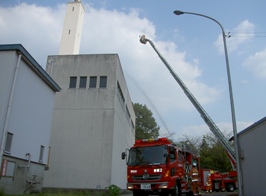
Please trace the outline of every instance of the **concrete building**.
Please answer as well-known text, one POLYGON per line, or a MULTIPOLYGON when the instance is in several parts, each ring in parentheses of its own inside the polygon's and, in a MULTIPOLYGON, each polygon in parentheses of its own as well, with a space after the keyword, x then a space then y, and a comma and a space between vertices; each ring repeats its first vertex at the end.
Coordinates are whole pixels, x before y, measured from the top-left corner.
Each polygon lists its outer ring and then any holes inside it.
POLYGON ((59 55, 48 57, 46 69, 51 76, 62 88, 61 92, 56 95, 54 114, 50 143, 51 149, 49 166, 49 170, 45 172, 44 187, 55 189, 61 188, 70 189, 104 189, 110 185, 114 184, 124 189, 126 188, 126 163, 121 158, 121 152, 133 145, 135 138, 135 115, 132 104, 123 73, 119 58, 116 54, 75 55, 79 52, 80 38, 83 21, 84 10, 80 0, 76 0, 68 3, 62 36, 59 55))
POLYGON ((0 159, 1 167, 0 189, 2 189, 8 194, 21 194, 25 192, 40 191, 42 187, 45 166, 48 162, 49 146, 49 142, 55 94, 61 89, 33 58, 26 50, 23 46, 19 44, 14 45, 0 45, 0 101, 0 130, 1 144, 0 159))
POLYGON ((60 55, 73 54, 79 54, 80 45, 84 15, 84 9, 81 0, 74 0, 74 2, 70 2, 67 4, 67 8, 62 34, 60 48, 59 53, 60 55))
POLYGON ((240 155, 240 164, 242 172, 243 191, 244 195, 260 196, 265 194, 264 188, 263 188, 266 183, 265 173, 266 159, 266 150, 265 146, 266 134, 266 117, 265 117, 245 129, 238 134, 238 140, 240 148, 239 147, 240 155))
POLYGON ((50 143, 51 149, 49 166, 49 170, 45 172, 44 187, 49 188, 88 189, 104 189, 113 184, 125 189, 127 180, 126 175, 126 162, 121 159, 121 152, 132 146, 135 140, 135 115, 131 100, 121 66, 119 58, 117 54, 92 54, 90 55, 65 55, 49 56, 46 69, 51 76, 62 88, 61 92, 56 95, 53 123, 50 143))

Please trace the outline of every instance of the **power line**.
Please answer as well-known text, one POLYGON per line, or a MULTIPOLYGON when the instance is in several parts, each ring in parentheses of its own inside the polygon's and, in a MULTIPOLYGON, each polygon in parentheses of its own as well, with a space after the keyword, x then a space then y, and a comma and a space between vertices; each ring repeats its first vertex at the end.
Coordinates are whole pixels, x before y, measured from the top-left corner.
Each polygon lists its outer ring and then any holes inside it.
POLYGON ((170 132, 164 120, 161 116, 157 109, 149 97, 145 92, 140 86, 137 82, 129 73, 125 72, 133 82, 136 86, 141 92, 145 97, 150 104, 151 106, 154 110, 158 116, 161 122, 166 130, 168 134, 169 135, 165 136, 173 140, 173 133, 170 132))
POLYGON ((266 37, 266 32, 247 32, 243 33, 235 32, 236 33, 232 32, 228 32, 226 36, 229 38, 232 37, 255 37, 253 38, 257 37, 255 38, 260 37, 266 37))

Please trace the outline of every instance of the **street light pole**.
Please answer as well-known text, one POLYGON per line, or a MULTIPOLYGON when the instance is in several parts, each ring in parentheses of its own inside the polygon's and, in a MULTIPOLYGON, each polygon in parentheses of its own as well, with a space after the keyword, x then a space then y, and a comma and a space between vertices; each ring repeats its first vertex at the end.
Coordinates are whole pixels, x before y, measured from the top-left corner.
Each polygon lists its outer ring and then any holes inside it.
POLYGON ((223 26, 218 21, 211 17, 201 14, 190 12, 185 12, 179 10, 173 11, 175 12, 173 13, 177 15, 188 14, 195 15, 207 18, 217 23, 220 27, 222 31, 223 42, 224 44, 224 49, 226 64, 227 73, 229 90, 230 99, 231 109, 232 121, 234 138, 234 142, 236 157, 236 163, 237 167, 238 179, 239 195, 242 196, 242 176, 240 166, 239 154, 238 147, 238 143, 237 130, 235 114, 234 104, 232 87, 230 71, 228 54, 227 49, 226 41, 226 37, 223 26))

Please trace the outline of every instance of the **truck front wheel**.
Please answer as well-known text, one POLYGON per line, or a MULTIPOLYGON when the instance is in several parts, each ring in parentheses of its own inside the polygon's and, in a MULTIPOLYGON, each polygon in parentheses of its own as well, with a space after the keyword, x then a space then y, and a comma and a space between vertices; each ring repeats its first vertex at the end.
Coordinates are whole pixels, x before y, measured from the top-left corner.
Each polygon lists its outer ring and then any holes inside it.
POLYGON ((138 192, 134 190, 133 191, 133 196, 137 196, 138 194, 138 192))
POLYGON ((133 190, 133 196, 147 196, 150 194, 148 192, 144 191, 137 190, 133 190))

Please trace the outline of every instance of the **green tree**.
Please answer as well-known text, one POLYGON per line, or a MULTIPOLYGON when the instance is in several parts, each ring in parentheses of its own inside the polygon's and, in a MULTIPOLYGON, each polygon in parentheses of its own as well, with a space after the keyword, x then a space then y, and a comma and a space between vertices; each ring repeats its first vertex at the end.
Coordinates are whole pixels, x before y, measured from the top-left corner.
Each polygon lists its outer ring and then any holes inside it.
POLYGON ((232 167, 228 156, 227 156, 225 148, 221 145, 218 139, 211 133, 208 133, 203 135, 203 137, 196 137, 185 135, 181 138, 180 137, 178 143, 177 141, 177 146, 191 152, 195 155, 200 157, 200 162, 201 168, 206 169, 212 169, 217 170, 221 172, 224 172, 232 170, 232 167))
POLYGON ((175 142, 178 147, 190 152, 196 156, 199 156, 199 148, 201 140, 201 138, 200 137, 190 136, 192 135, 183 134, 182 137, 179 138, 178 141, 175 142))
POLYGON ((203 136, 202 143, 199 149, 200 153, 201 163, 201 167, 204 168, 209 169, 207 168, 212 168, 212 157, 208 155, 212 154, 210 153, 211 149, 206 140, 205 136, 203 136))
POLYGON ((133 104, 133 105, 136 117, 136 129, 135 138, 136 140, 141 139, 157 138, 159 136, 159 132, 160 128, 157 124, 155 120, 151 111, 151 110, 148 109, 146 105, 142 105, 138 103, 133 104))
POLYGON ((202 168, 209 168, 221 171, 222 172, 224 172, 232 170, 231 164, 229 159, 224 148, 218 140, 214 135, 209 133, 210 134, 205 134, 203 137, 202 142, 199 149, 200 153, 201 165, 202 168))

